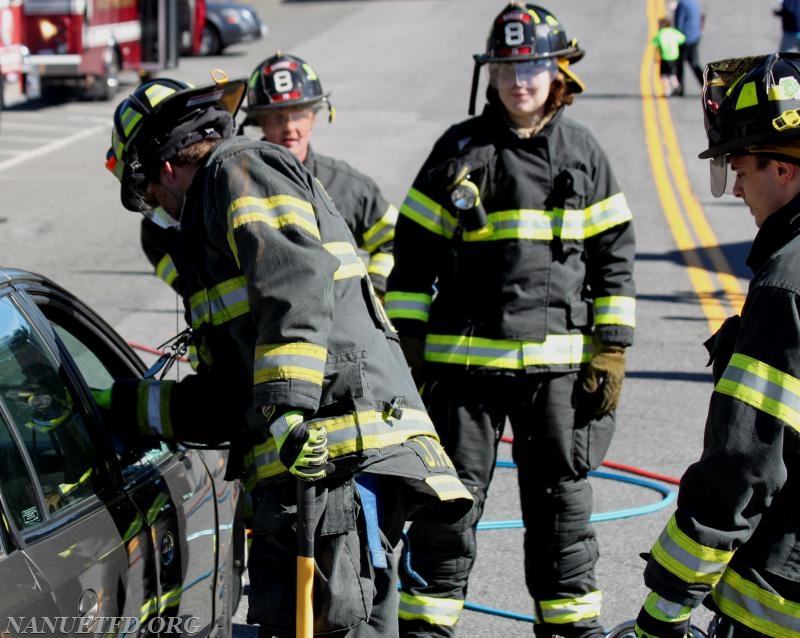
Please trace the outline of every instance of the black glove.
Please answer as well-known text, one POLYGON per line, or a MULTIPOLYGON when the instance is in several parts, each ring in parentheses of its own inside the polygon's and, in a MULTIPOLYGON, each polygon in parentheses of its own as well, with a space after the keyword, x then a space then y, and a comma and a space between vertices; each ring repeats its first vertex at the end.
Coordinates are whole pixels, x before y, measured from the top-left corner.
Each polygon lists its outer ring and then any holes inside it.
POLYGON ((685 638, 690 632, 690 620, 691 608, 672 603, 651 592, 648 596, 637 617, 634 628, 637 638, 685 638))
POLYGON ((334 470, 334 466, 327 462, 329 457, 326 432, 324 428, 312 429, 305 423, 302 413, 294 411, 285 414, 274 421, 269 428, 275 440, 280 460, 286 466, 290 473, 304 480, 315 480, 323 478, 334 470))

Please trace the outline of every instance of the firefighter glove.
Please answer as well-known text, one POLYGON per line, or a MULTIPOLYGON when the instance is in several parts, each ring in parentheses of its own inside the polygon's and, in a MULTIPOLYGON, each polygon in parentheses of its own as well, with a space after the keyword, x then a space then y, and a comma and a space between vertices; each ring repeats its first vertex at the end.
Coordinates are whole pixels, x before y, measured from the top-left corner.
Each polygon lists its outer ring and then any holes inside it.
POLYGON ((91 393, 95 401, 100 408, 110 410, 112 405, 112 388, 102 389, 96 389, 92 388, 91 393))
POLYGON ((650 592, 636 619, 634 630, 637 638, 683 638, 690 634, 690 622, 691 608, 680 604, 671 602, 659 596, 654 592, 650 592))
POLYGON ((625 348, 619 345, 596 342, 594 352, 586 370, 583 382, 583 390, 591 394, 600 393, 596 413, 600 415, 610 412, 616 408, 618 404, 625 372, 625 348))
POLYGON ((334 468, 332 464, 328 463, 329 455, 326 432, 324 428, 313 429, 308 426, 301 412, 293 411, 285 414, 273 421, 269 428, 271 433, 275 439, 280 460, 288 469, 290 473, 301 479, 310 481, 320 479, 332 472, 334 468))

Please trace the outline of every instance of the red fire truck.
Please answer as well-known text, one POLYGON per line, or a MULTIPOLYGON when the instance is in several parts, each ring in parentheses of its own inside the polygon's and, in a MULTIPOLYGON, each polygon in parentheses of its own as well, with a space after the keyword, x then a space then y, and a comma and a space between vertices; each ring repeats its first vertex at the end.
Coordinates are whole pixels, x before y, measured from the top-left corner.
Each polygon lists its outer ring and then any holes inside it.
MULTIPOLYGON (((205 12, 205 0, 0 0, 0 3, 17 3, 13 33, 19 30, 22 64, 22 87, 28 99, 44 95, 59 86, 79 87, 91 96, 100 99, 110 99, 115 93, 119 83, 118 72, 125 70, 136 71, 143 75, 176 66, 180 52, 194 52, 199 45, 205 12)), ((10 76, 3 65, 0 70, 7 80, 10 76)))
POLYGON ((22 0, 0 0, 0 109, 4 105, 6 93, 12 99, 23 94, 24 89, 24 77, 23 73, 25 49, 22 44, 22 0))

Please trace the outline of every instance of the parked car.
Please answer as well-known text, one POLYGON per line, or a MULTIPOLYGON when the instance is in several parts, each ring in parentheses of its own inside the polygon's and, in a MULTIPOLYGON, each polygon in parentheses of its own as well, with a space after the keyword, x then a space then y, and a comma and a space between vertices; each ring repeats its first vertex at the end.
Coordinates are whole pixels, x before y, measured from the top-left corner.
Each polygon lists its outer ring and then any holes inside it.
POLYGON ((47 278, 24 271, 0 268, 0 634, 12 636, 33 632, 57 637, 83 635, 80 618, 93 634, 155 636, 171 625, 186 635, 231 638, 232 618, 241 595, 246 543, 239 482, 223 481, 227 451, 172 446, 118 432, 95 402, 91 390, 108 388, 115 378, 141 377, 146 365, 114 330, 77 298, 47 278), (112 618, 128 619, 109 629, 112 618))
POLYGON ((227 47, 234 44, 260 39, 265 36, 268 30, 266 25, 251 6, 234 2, 207 2, 206 7, 205 25, 202 32, 199 55, 218 55, 227 47))

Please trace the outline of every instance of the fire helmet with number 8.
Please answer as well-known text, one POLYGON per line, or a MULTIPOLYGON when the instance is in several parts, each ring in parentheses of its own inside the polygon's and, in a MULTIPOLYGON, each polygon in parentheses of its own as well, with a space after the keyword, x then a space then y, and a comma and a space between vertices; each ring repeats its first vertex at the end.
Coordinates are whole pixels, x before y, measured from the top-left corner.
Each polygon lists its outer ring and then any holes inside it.
POLYGON ((329 120, 333 121, 334 111, 328 98, 329 94, 324 92, 318 75, 311 65, 298 57, 278 52, 259 64, 249 78, 247 96, 247 103, 243 110, 248 114, 248 123, 253 123, 259 111, 263 111, 296 106, 321 107, 324 103, 329 109, 329 120))
POLYGON ((584 57, 585 51, 578 46, 577 40, 568 38, 562 25, 551 12, 537 5, 517 2, 511 2, 496 16, 489 33, 485 54, 474 54, 475 65, 469 110, 471 116, 475 111, 475 103, 481 66, 485 64, 552 60, 564 74, 573 92, 577 93, 583 91, 583 84, 579 78, 567 68, 584 57))
POLYGON ((705 125, 709 147, 698 155, 702 159, 710 159, 711 192, 716 198, 729 191, 733 181, 728 168, 730 155, 738 153, 758 153, 796 162, 800 159, 800 53, 781 52, 768 55, 722 60, 708 64, 705 69, 702 97, 705 125))

